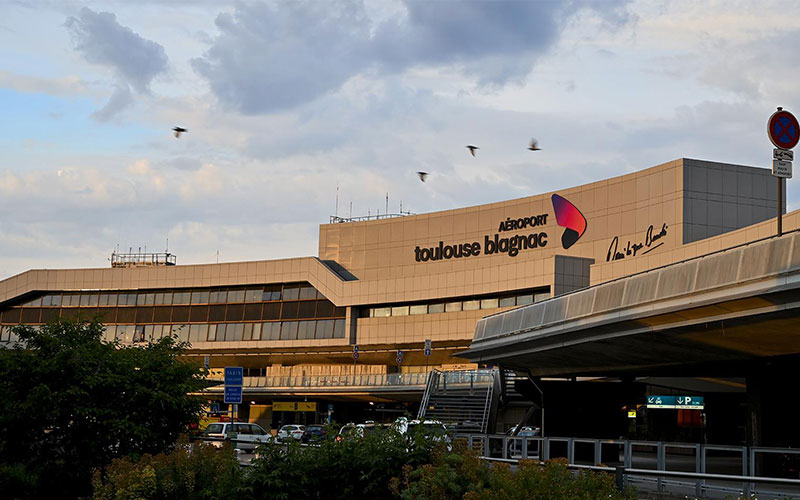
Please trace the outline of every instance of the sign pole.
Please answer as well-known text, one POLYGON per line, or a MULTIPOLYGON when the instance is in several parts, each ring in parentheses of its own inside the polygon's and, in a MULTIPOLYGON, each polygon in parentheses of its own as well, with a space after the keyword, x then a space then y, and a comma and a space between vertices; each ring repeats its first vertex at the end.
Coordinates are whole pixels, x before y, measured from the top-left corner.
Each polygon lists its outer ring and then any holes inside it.
POLYGON ((778 237, 782 236, 782 214, 783 196, 783 192, 784 178, 778 176, 778 180, 777 207, 777 235, 778 237))

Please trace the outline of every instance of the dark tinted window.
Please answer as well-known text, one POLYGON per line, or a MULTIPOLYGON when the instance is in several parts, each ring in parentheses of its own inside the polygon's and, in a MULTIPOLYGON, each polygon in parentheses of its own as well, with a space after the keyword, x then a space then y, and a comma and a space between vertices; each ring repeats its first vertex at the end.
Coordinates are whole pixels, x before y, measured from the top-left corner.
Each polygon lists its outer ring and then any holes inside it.
POLYGON ((268 303, 263 305, 262 318, 267 320, 274 319, 279 319, 280 317, 281 304, 276 302, 277 303, 268 303))
POLYGON ((187 322, 189 317, 189 306, 173 306, 172 317, 172 322, 187 322))
POLYGON ((316 301, 304 301, 298 303, 298 318, 315 318, 315 313, 316 301))
POLYGON ((209 306, 192 306, 190 313, 190 322, 207 322, 209 313, 209 306))
POLYGON ((117 323, 135 323, 135 316, 136 310, 133 308, 119 308, 117 312, 117 323))
POLYGON ((281 319, 296 319, 298 316, 298 302, 286 302, 282 304, 281 319))
POLYGON ((244 305, 242 304, 228 304, 226 312, 226 321, 241 321, 243 317, 244 305))
POLYGON ((262 304, 246 304, 244 311, 244 320, 261 320, 261 314, 262 304))
POLYGON ((136 323, 151 323, 153 319, 153 307, 140 307, 136 309, 136 323))
POLYGON ((165 307, 154 307, 154 313, 153 318, 155 323, 163 323, 170 322, 171 314, 171 307, 167 306, 165 307))
POLYGON ((209 313, 209 321, 214 322, 221 321, 225 321, 225 305, 214 305, 210 306, 209 313))

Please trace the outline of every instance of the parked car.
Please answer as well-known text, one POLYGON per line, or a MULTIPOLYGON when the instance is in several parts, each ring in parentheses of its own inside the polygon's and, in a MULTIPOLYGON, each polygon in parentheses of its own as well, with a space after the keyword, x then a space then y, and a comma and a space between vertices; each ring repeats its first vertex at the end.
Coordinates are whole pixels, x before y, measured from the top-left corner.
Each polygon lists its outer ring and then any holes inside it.
MULTIPOLYGON (((540 427, 526 426, 521 427, 518 433, 514 437, 514 433, 516 430, 516 426, 513 426, 506 434, 509 438, 513 437, 522 438, 530 438, 538 436, 540 433, 540 427)), ((509 439, 508 444, 508 452, 510 456, 518 455, 522 453, 522 439, 509 439)), ((528 446, 529 453, 535 452, 538 453, 538 443, 529 443, 528 446)))
POLYGON ((301 441, 305 430, 305 426, 293 424, 288 424, 290 425, 285 425, 280 428, 277 435, 278 440, 282 442, 286 442, 290 440, 301 441))
POLYGON ((223 442, 219 439, 229 439, 233 440, 234 448, 242 450, 253 450, 259 445, 272 442, 273 438, 271 434, 260 426, 256 424, 248 423, 213 423, 208 425, 204 432, 204 436, 208 438, 214 438, 215 440, 205 441, 217 447, 221 447, 223 442))
POLYGON ((325 426, 321 424, 307 425, 301 440, 305 443, 315 442, 321 440, 325 437, 327 432, 325 426))
POLYGON ((411 420, 401 417, 393 424, 393 428, 398 432, 404 435, 410 440, 416 433, 421 432, 423 436, 437 442, 442 442, 446 444, 448 449, 452 449, 451 439, 446 426, 441 421, 435 420, 411 420))

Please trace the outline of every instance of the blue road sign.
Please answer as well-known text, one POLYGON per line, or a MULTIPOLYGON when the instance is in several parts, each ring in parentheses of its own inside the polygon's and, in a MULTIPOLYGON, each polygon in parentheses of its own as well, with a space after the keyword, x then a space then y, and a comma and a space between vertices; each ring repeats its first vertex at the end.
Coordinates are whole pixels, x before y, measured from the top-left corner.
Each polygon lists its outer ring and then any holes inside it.
POLYGON ((229 404, 240 404, 242 401, 242 386, 225 386, 224 397, 224 403, 229 404))
POLYGON ((652 409, 689 409, 700 410, 704 409, 704 397, 700 396, 665 396, 651 395, 647 397, 647 408, 652 409))
POLYGON ((356 360, 359 358, 359 349, 358 345, 353 345, 353 359, 356 360))
POLYGON ((396 358, 397 364, 402 364, 404 354, 402 350, 398 350, 397 353, 396 358))
POLYGON ((224 367, 224 382, 225 386, 243 386, 243 367, 224 367))
POLYGON ((430 356, 431 354, 431 349, 429 348, 425 348, 424 351, 424 355, 426 356, 430 356))

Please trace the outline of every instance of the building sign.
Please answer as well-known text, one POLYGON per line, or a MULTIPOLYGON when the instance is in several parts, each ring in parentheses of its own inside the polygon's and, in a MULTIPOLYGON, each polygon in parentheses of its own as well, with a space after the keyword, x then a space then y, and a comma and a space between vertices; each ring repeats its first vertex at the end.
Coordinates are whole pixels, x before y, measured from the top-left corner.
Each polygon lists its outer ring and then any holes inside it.
POLYGON ((647 409, 685 409, 704 410, 704 397, 700 396, 662 396, 652 395, 647 397, 647 409))
POLYGON ((646 254, 664 244, 663 238, 667 235, 668 229, 668 225, 664 222, 659 230, 655 230, 653 225, 650 225, 645 233, 643 238, 638 241, 633 241, 629 240, 625 246, 620 247, 619 237, 615 236, 610 243, 607 255, 607 262, 633 257, 646 254))
MULTIPOLYGON (((511 257, 516 257, 521 251, 545 247, 548 242, 548 234, 543 231, 537 231, 527 234, 516 234, 512 236, 500 235, 512 231, 518 231, 545 226, 548 221, 548 213, 542 213, 513 219, 509 217, 499 222, 497 232, 492 235, 484 235, 483 241, 448 243, 440 240, 436 246, 428 247, 418 246, 414 249, 416 262, 424 262, 465 258, 482 255, 505 254, 511 257)), ((564 198, 554 194, 552 199, 558 225, 567 228, 562 238, 562 246, 566 249, 573 245, 586 230, 586 220, 576 207, 564 198)))
POLYGON ((272 405, 272 410, 275 411, 300 412, 315 412, 317 408, 317 402, 280 402, 274 401, 272 405))

